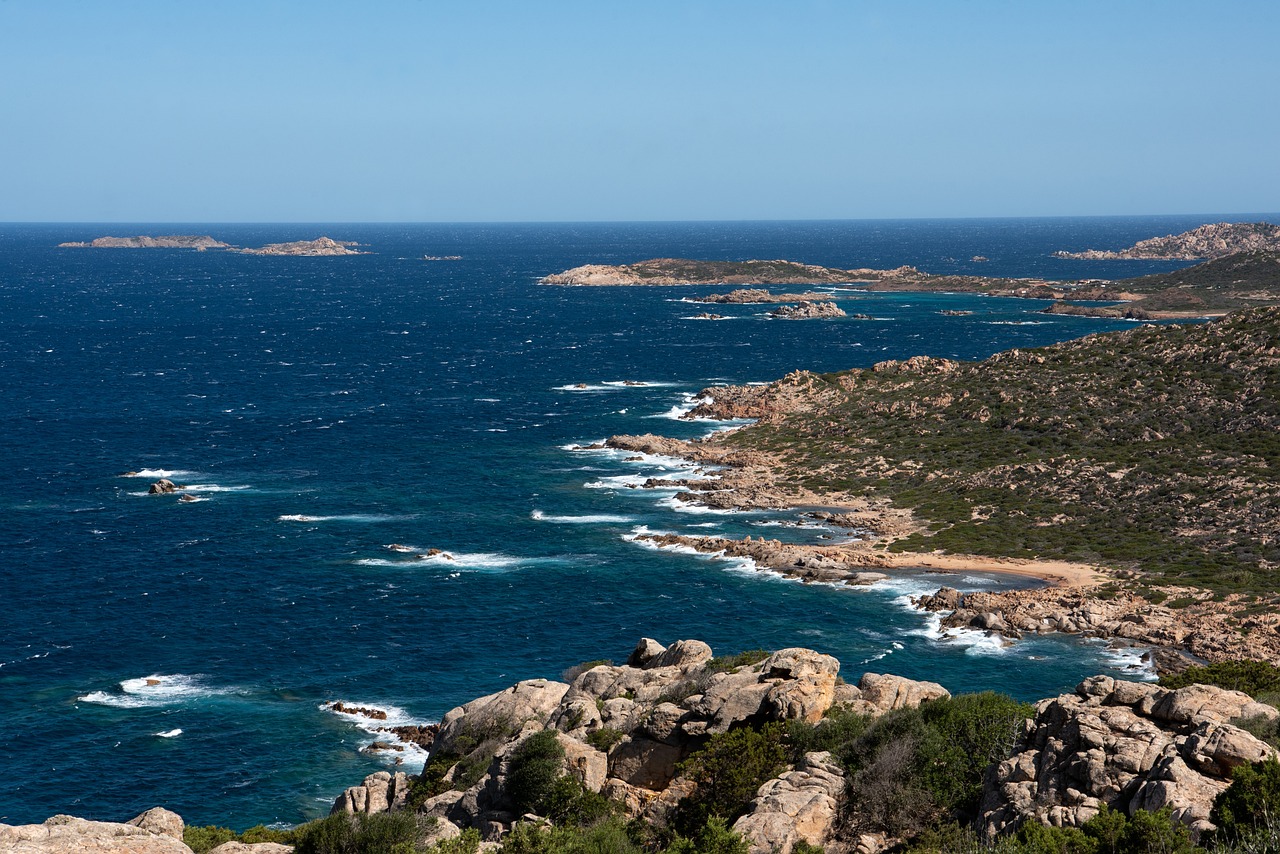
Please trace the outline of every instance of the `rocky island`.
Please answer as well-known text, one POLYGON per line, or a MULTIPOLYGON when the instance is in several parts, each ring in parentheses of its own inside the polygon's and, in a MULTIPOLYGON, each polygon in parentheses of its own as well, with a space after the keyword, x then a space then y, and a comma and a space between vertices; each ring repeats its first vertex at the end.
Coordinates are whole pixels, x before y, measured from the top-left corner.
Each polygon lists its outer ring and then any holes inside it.
POLYGON ((662 258, 649 260, 627 265, 586 265, 543 277, 539 283, 550 285, 599 286, 749 284, 828 284, 853 282, 857 277, 848 271, 782 260, 767 261, 753 260, 738 262, 662 258))
POLYGON ((806 301, 818 301, 828 298, 830 294, 815 292, 775 294, 767 290, 755 288, 749 289, 736 289, 725 294, 711 294, 699 297, 688 298, 688 302, 718 304, 767 304, 806 301))
POLYGON ((66 242, 59 244, 59 248, 181 248, 202 251, 209 249, 228 249, 232 246, 207 235, 198 236, 190 235, 169 235, 167 236, 154 236, 117 237, 105 236, 96 238, 88 242, 66 242))
POLYGON ((353 241, 336 241, 323 236, 313 240, 307 240, 270 244, 254 249, 240 249, 234 250, 244 254, 257 255, 290 256, 336 256, 369 254, 352 248, 360 245, 353 241))
POLYGON ((844 317, 848 315, 833 302, 829 301, 815 301, 803 300, 795 305, 783 305, 770 311, 768 316, 780 319, 816 319, 823 318, 844 317))
POLYGON ((1054 253, 1055 257, 1071 259, 1094 260, 1134 259, 1151 260, 1200 260, 1221 258, 1241 252, 1280 252, 1280 226, 1264 222, 1252 223, 1223 223, 1207 224, 1183 233, 1145 239, 1123 250, 1087 250, 1075 252, 1059 251, 1054 253))

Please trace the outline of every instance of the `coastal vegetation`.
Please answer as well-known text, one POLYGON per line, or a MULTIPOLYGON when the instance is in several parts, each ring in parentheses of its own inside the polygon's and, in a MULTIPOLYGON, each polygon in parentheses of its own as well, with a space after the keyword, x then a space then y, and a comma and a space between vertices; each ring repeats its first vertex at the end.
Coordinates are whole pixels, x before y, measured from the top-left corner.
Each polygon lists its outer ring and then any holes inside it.
POLYGON ((1273 475, 1280 457, 1280 309, 1257 309, 1202 326, 1147 326, 1032 350, 1014 350, 971 364, 922 358, 829 375, 797 374, 774 385, 802 387, 803 404, 773 413, 722 441, 734 449, 766 451, 776 459, 786 485, 839 499, 885 499, 916 514, 920 529, 887 545, 892 552, 934 551, 1020 558, 1053 558, 1129 569, 1151 584, 1185 585, 1254 597, 1259 607, 1273 607, 1280 584, 1280 484, 1273 475))

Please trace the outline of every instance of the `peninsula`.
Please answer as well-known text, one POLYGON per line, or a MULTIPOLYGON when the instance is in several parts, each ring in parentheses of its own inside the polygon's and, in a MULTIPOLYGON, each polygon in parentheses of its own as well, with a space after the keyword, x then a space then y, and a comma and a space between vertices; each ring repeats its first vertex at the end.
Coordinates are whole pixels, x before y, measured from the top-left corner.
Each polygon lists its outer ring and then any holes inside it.
POLYGON ((1180 234, 1145 239, 1125 249, 1113 251, 1109 250, 1059 251, 1054 253, 1055 257, 1070 259, 1089 260, 1139 259, 1144 260, 1192 260, 1215 259, 1242 252, 1280 251, 1280 225, 1263 222, 1251 223, 1223 223, 1207 224, 1180 234))
POLYGON ((614 436, 605 443, 612 448, 667 454, 726 468, 715 475, 682 482, 681 499, 719 508, 823 507, 825 521, 871 532, 870 539, 821 547, 784 546, 778 542, 687 537, 656 543, 752 557, 762 567, 816 581, 842 581, 859 571, 933 564, 1025 571, 1076 586, 924 603, 960 615, 952 620, 1016 636, 1025 631, 1068 631, 1165 646, 1214 661, 1243 658, 1280 662, 1280 484, 1271 473, 1280 456, 1280 306, 1242 311, 1203 326, 1146 326, 1030 350, 1010 350, 974 364, 920 356, 826 376, 799 371, 767 386, 712 387, 688 417, 755 418, 755 425, 694 442, 655 436, 614 436))

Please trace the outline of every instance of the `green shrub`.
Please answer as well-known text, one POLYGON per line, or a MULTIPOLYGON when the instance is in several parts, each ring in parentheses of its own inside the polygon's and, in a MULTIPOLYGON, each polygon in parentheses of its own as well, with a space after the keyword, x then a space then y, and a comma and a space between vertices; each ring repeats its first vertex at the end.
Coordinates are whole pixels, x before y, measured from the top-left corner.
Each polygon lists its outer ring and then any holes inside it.
POLYGON ((693 833, 691 837, 677 836, 666 850, 666 854, 747 854, 749 846, 744 838, 730 829, 726 820, 718 816, 712 816, 693 833))
POLYGON ((407 796, 407 804, 414 811, 427 800, 453 788, 453 784, 445 780, 445 775, 461 759, 458 755, 450 753, 443 753, 433 756, 423 769, 419 776, 411 779, 407 796))
POLYGON ((1218 826, 1214 839, 1231 842, 1272 821, 1280 820, 1280 762, 1273 758, 1262 762, 1238 766, 1233 772, 1231 786, 1216 797, 1209 819, 1218 826))
POLYGON ((450 839, 441 840, 426 850, 432 854, 477 854, 481 840, 479 831, 473 828, 467 828, 459 835, 450 839))
POLYGON ((364 815, 334 814, 296 828, 295 854, 410 854, 415 851, 423 835, 423 826, 416 815, 405 811, 364 815))
POLYGON ((626 827, 619 820, 613 819, 600 822, 589 827, 548 827, 529 824, 517 824, 503 840, 500 854, 643 854, 642 850, 630 839, 626 827))
POLYGON ((622 731, 608 727, 603 727, 587 734, 586 742, 596 749, 607 753, 611 748, 626 736, 622 731))
POLYGON ((786 756, 782 741, 782 727, 776 723, 770 723, 758 730, 743 728, 712 736, 705 747, 677 766, 677 772, 698 784, 695 792, 681 800, 672 814, 671 825, 680 835, 691 838, 714 816, 730 822, 744 813, 759 787, 784 767, 786 756))
POLYGON ((183 842, 197 854, 203 854, 223 843, 236 840, 236 833, 229 828, 210 825, 208 826, 184 826, 183 831, 183 842))
POLYGON ((1215 686, 1230 690, 1238 690, 1256 698, 1259 694, 1280 691, 1280 668, 1265 662, 1247 660, 1220 662, 1208 665, 1191 667, 1181 673, 1160 677, 1159 684, 1163 687, 1174 689, 1198 683, 1215 686))
POLYGON ((613 816, 616 812, 615 805, 602 795, 587 789, 576 778, 566 775, 558 778, 554 781, 546 797, 539 805, 542 814, 558 826, 588 826, 613 816))
POLYGON ((732 671, 742 667, 753 665, 766 659, 771 654, 762 648, 744 651, 734 655, 712 658, 705 666, 706 671, 711 673, 726 672, 732 671))
POLYGON ((811 724, 798 720, 787 721, 787 736, 794 758, 798 759, 806 753, 816 751, 829 751, 837 754, 840 749, 862 735, 870 725, 874 718, 853 711, 847 707, 834 706, 828 711, 823 719, 816 724, 811 724))
POLYGON ((183 830, 183 842, 197 854, 203 854, 226 842, 235 841, 251 844, 267 842, 286 844, 293 843, 297 831, 275 829, 259 824, 240 833, 235 832, 229 828, 213 826, 186 826, 183 830))
POLYGON ((563 746, 559 743, 557 730, 543 730, 525 739, 512 753, 508 766, 506 791, 514 806, 517 815, 533 812, 539 814, 560 775, 565 754, 563 746))

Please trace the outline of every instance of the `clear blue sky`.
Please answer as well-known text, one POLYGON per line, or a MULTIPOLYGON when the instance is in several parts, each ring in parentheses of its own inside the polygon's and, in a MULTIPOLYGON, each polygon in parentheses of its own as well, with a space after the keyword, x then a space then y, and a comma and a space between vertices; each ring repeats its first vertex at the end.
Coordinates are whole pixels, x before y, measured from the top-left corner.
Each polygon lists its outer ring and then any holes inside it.
POLYGON ((1105 2, 845 0, 571 2, 559 0, 371 0, 367 3, 269 0, 0 0, 0 221, 435 221, 777 219, 1251 212, 1280 209, 1280 2, 1105 2))

